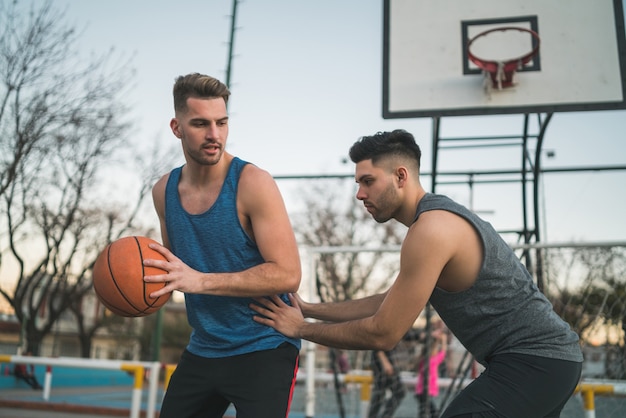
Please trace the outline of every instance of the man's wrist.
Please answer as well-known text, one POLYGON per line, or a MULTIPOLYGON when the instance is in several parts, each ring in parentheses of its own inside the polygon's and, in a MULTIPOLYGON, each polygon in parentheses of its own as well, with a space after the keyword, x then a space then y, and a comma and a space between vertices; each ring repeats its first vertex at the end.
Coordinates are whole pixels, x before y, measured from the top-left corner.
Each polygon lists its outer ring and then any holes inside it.
POLYGON ((297 337, 301 339, 306 339, 308 340, 311 336, 312 332, 311 331, 311 326, 313 326, 314 319, 305 319, 300 325, 297 330, 297 337))

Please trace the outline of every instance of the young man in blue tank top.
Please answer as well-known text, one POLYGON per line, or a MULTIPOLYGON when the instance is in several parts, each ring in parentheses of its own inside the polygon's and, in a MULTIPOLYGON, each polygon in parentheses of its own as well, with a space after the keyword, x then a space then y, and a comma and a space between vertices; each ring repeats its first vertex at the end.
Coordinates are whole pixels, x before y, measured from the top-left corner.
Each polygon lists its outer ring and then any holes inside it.
POLYGON ((443 414, 442 418, 502 417, 513 418, 557 417, 575 389, 580 377, 583 359, 577 334, 556 314, 547 298, 539 291, 525 267, 492 226, 461 205, 444 196, 427 193, 420 184, 419 175, 421 152, 412 135, 402 129, 363 137, 351 147, 350 156, 356 167, 357 197, 377 222, 385 222, 393 218, 407 226, 408 230, 401 249, 399 274, 387 292, 360 299, 336 303, 314 304, 304 302, 296 295, 290 296, 292 306, 277 297, 257 300, 251 306, 259 315, 254 319, 292 337, 310 340, 320 344, 347 349, 367 349, 388 350, 395 346, 411 327, 427 303, 431 303, 451 331, 486 370, 457 396, 443 414), (315 318, 326 322, 306 322, 303 317, 315 318))
POLYGON ((241 418, 274 418, 287 416, 297 373, 300 339, 288 337, 253 320, 254 312, 249 309, 252 298, 279 294, 288 303, 286 293, 298 291, 301 275, 301 267, 297 245, 282 197, 275 182, 269 173, 232 155, 225 150, 228 134, 227 103, 230 93, 226 85, 212 77, 195 73, 177 78, 173 89, 175 116, 169 123, 173 133, 180 140, 186 164, 163 176, 153 187, 153 200, 160 222, 163 246, 155 245, 155 249, 165 256, 166 261, 146 260, 144 264, 165 270, 167 274, 144 277, 146 282, 165 283, 164 287, 150 296, 155 297, 177 290, 184 293, 188 319, 192 329, 190 340, 170 381, 160 412, 160 418, 206 417, 221 418, 231 403, 241 418))

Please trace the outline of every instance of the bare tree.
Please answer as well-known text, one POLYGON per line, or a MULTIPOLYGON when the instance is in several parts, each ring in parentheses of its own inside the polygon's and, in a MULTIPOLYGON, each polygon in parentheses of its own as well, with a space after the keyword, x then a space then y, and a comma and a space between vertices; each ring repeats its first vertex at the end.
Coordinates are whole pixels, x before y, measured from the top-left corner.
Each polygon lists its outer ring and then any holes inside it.
POLYGON ((593 331, 603 327, 602 334, 607 336, 606 349, 611 352, 618 352, 617 358, 621 364, 607 365, 607 372, 611 378, 623 378, 626 373, 626 352, 624 346, 626 331, 626 252, 621 247, 602 248, 585 247, 551 252, 548 258, 554 276, 560 276, 561 281, 554 277, 550 279, 551 290, 549 295, 556 311, 584 338, 593 331), (622 332, 615 338, 616 333, 609 332, 612 329, 618 329, 622 332))
POLYGON ((626 254, 623 248, 601 248, 583 247, 583 248, 555 250, 550 253, 548 257, 553 276, 560 276, 560 280, 555 277, 550 278, 550 296, 556 311, 569 322, 579 334, 583 334, 598 323, 598 319, 610 326, 626 327, 626 299, 624 298, 626 289, 626 254))
MULTIPOLYGON (((388 285, 390 279, 396 274, 399 267, 398 255, 379 250, 382 245, 398 245, 402 240, 403 235, 400 224, 392 222, 377 224, 354 197, 352 182, 348 183, 344 180, 320 180, 316 184, 307 187, 303 200, 306 210, 294 223, 294 229, 300 243, 312 247, 335 247, 337 251, 319 252, 315 268, 316 288, 321 301, 325 302, 349 300, 362 295, 379 291, 388 285), (344 251, 342 247, 355 247, 363 251, 344 251)), ((334 385, 340 416, 344 416, 344 410, 340 383, 338 377, 338 349, 329 349, 330 365, 334 375, 334 385)))
POLYGON ((0 238, 0 266, 4 282, 0 284, 0 293, 12 306, 26 333, 28 349, 37 355, 42 340, 62 312, 71 307, 78 313, 83 295, 91 289, 91 267, 99 250, 122 233, 146 229, 132 223, 149 189, 145 180, 139 187, 137 199, 129 205, 128 195, 119 200, 112 196, 102 199, 104 170, 123 160, 128 152, 125 133, 130 125, 123 98, 133 74, 128 62, 109 52, 86 60, 77 54, 75 29, 65 25, 63 13, 54 9, 50 0, 27 11, 17 2, 0 2, 0 174, 0 220, 2 227, 0 238), (9 286, 5 286, 6 277, 13 277, 9 286))
MULTIPOLYGON (((177 153, 172 152, 172 148, 161 150, 155 146, 152 153, 145 155, 140 154, 136 157, 133 171, 143 174, 136 196, 128 202, 135 203, 133 207, 124 207, 124 211, 114 207, 107 208, 105 212, 99 215, 107 215, 105 224, 101 216, 98 223, 100 230, 106 231, 104 245, 99 248, 103 248, 107 244, 128 234, 135 233, 146 236, 156 236, 157 232, 154 228, 137 222, 146 201, 150 194, 152 186, 156 180, 166 167, 172 166, 174 157, 177 153)), ((153 323, 142 318, 114 318, 105 311, 105 307, 98 302, 94 316, 87 315, 82 298, 72 298, 68 307, 76 317, 81 353, 81 357, 90 358, 93 338, 100 329, 105 328, 118 327, 121 319, 123 323, 136 322, 141 322, 149 326, 153 323)), ((92 290, 92 278, 89 274, 83 294, 92 290)), ((95 261, 96 252, 89 261, 89 273, 95 261)), ((121 329, 135 330, 141 327, 130 325, 121 329)), ((151 328, 148 332, 152 332, 151 328)))
POLYGON ((401 244, 404 234, 401 224, 393 222, 377 224, 355 198, 352 183, 347 184, 345 180, 320 180, 315 185, 306 188, 306 195, 302 198, 307 211, 293 224, 300 243, 313 247, 327 246, 338 248, 336 252, 320 253, 315 273, 318 295, 323 302, 348 300, 364 294, 378 291, 387 286, 391 278, 398 272, 398 256, 376 248, 401 244), (356 247, 364 250, 359 252, 349 251, 341 251, 339 247, 356 247))

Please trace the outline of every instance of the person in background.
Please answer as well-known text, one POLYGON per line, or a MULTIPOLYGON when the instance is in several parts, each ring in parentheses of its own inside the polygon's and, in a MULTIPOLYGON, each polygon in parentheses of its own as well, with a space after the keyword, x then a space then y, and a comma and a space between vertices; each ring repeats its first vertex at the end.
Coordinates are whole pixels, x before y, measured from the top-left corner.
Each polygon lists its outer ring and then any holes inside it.
MULTIPOLYGON (((335 365, 334 369, 337 373, 345 375, 349 372, 351 368, 347 353, 343 350, 334 350, 334 354, 331 350, 331 355, 335 356, 335 365)), ((338 382, 339 390, 343 393, 347 393, 347 384, 342 380, 338 382)))
MULTIPOLYGON (((15 378, 20 379, 24 381, 35 390, 41 389, 42 387, 39 383, 35 375, 34 370, 34 366, 31 364, 25 364, 21 363, 19 364, 15 364, 14 369, 14 374, 15 378)), ((32 354, 28 351, 24 356, 29 356, 32 354)))
POLYGON ((406 393, 405 389, 396 366, 394 350, 387 351, 375 350, 372 353, 371 365, 373 374, 373 386, 369 409, 368 418, 391 418, 399 406, 406 393), (387 392, 391 392, 388 398, 387 392))
POLYGON ((440 365, 445 361, 447 349, 447 335, 445 330, 437 329, 432 332, 432 343, 428 355, 426 355, 428 347, 424 346, 424 350, 418 359, 418 377, 415 389, 415 393, 419 403, 419 407, 421 411, 429 409, 431 418, 438 418, 438 409, 435 400, 439 395, 439 373, 440 365), (425 366, 427 360, 428 362, 428 392, 424 391, 425 373, 425 366))
POLYGON ((338 371, 343 374, 347 374, 350 370, 350 365, 347 353, 343 350, 337 350, 336 354, 337 358, 337 363, 338 371))

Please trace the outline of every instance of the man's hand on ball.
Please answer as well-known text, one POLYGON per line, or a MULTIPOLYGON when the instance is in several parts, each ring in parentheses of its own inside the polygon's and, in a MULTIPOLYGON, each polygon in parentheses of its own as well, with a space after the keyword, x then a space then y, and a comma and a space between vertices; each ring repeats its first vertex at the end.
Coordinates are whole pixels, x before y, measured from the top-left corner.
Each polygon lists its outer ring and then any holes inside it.
POLYGON ((155 298, 175 290, 186 293, 200 293, 202 290, 202 279, 203 273, 197 271, 188 266, 177 257, 167 248, 158 244, 149 244, 150 247, 164 256, 166 260, 145 259, 143 263, 146 266, 157 268, 168 272, 164 274, 145 276, 144 281, 148 283, 165 283, 164 287, 150 294, 150 297, 155 298))

